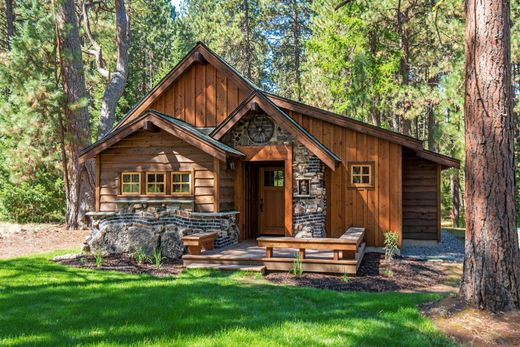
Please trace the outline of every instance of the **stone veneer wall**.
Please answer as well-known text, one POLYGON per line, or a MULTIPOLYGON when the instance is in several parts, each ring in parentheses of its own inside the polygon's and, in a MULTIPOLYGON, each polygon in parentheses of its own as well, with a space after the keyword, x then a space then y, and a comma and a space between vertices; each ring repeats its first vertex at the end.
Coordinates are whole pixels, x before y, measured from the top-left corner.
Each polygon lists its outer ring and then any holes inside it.
POLYGON ((92 252, 101 252, 105 254, 130 254, 141 249, 148 255, 153 254, 154 249, 160 248, 163 256, 170 259, 179 259, 184 252, 182 237, 187 235, 204 232, 217 231, 218 235, 214 244, 216 248, 238 243, 239 232, 236 222, 235 214, 231 212, 215 213, 195 213, 188 210, 178 209, 178 205, 170 206, 140 203, 123 205, 116 214, 106 215, 94 213, 90 216, 94 219, 91 233, 87 239, 85 250, 92 252))
MULTIPOLYGON (((285 144, 292 143, 293 147, 293 234, 298 238, 326 237, 326 231, 325 227, 327 200, 325 184, 325 167, 319 158, 312 154, 289 133, 275 123, 273 135, 271 139, 267 144, 285 144), (310 192, 310 196, 306 197, 298 196, 298 190, 297 182, 299 178, 311 179, 310 192)), ((233 146, 250 146, 259 145, 250 140, 247 130, 248 123, 255 114, 248 114, 241 119, 223 139, 226 144, 233 146)))

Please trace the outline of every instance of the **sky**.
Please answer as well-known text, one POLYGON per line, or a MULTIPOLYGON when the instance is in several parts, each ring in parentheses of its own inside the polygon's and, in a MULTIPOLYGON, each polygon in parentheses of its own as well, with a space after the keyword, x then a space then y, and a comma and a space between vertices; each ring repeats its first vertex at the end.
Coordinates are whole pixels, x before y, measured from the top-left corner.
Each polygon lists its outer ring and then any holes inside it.
POLYGON ((180 9, 180 5, 182 1, 183 0, 171 0, 171 2, 176 8, 178 10, 180 9))

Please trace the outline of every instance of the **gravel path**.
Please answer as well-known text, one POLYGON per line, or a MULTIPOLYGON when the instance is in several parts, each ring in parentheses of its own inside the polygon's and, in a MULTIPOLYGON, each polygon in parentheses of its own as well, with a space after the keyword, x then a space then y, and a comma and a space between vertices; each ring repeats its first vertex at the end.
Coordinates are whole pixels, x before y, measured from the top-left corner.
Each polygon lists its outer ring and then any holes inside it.
POLYGON ((434 246, 405 246, 401 251, 401 256, 404 256, 422 260, 453 262, 463 262, 464 258, 464 242, 458 239, 449 232, 442 229, 442 241, 434 246))

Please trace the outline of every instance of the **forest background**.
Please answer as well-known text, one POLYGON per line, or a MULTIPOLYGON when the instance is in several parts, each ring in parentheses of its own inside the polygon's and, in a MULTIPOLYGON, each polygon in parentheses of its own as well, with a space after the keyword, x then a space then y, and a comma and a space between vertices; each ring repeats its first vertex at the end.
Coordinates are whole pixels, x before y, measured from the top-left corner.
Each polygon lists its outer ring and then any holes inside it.
MULTIPOLYGON (((107 104, 107 86, 113 86, 113 78, 124 64, 125 77, 120 96, 116 94, 113 113, 117 121, 157 83, 198 41, 202 41, 244 75, 265 90, 424 140, 426 148, 461 159, 463 168, 443 171, 442 184, 442 219, 456 226, 464 226, 464 123, 463 118, 464 82, 464 3, 460 0, 356 0, 350 1, 330 0, 186 0, 173 3, 169 0, 69 0, 74 6, 79 31, 86 90, 82 106, 88 111, 91 141, 95 141, 103 131, 100 116, 107 104), (122 45, 117 29, 122 17, 115 15, 122 5, 128 21, 128 34, 122 45)), ((0 219, 19 222, 63 222, 66 214, 66 178, 63 151, 68 139, 63 125, 65 97, 60 60, 68 52, 60 51, 59 26, 54 1, 2 0, 0 7, 0 219)), ((516 97, 514 111, 516 123, 516 180, 520 183, 520 56, 520 1, 512 0, 511 4, 512 32, 512 87, 516 97)), ((516 186, 517 216, 520 211, 520 188, 516 186)))

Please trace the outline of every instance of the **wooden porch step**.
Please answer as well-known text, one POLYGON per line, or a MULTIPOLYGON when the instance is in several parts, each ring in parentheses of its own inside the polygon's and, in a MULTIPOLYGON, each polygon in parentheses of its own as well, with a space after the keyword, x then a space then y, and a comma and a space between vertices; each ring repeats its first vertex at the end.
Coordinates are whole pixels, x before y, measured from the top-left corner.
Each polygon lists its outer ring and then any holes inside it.
POLYGON ((236 271, 257 272, 265 275, 266 266, 262 265, 260 266, 244 265, 238 265, 234 264, 230 265, 222 264, 200 263, 193 263, 185 267, 188 269, 211 269, 225 271, 236 271))

